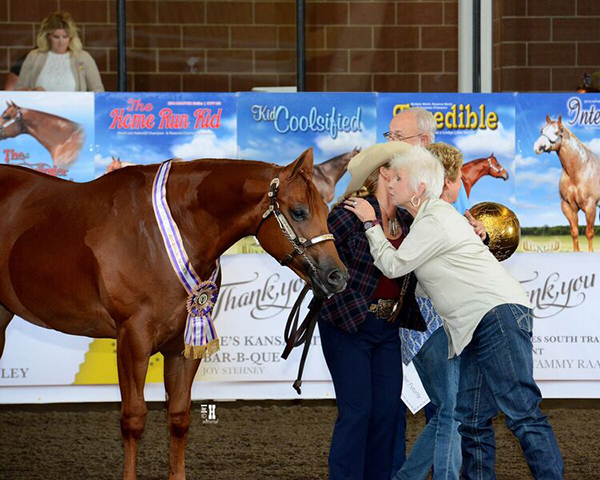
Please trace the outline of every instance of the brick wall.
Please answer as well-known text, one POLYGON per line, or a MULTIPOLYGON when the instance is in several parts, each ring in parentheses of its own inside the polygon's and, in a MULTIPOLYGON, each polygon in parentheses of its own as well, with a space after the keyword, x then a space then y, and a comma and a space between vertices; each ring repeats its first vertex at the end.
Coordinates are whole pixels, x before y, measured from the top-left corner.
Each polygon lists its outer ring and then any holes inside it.
MULTIPOLYGON (((230 91, 247 90, 254 86, 295 85, 295 0, 200 1, 194 0, 127 0, 128 89, 139 91, 230 91)), ((313 91, 457 91, 457 0, 355 1, 307 0, 307 88, 313 91)), ((34 45, 35 34, 41 20, 52 11, 61 9, 70 12, 80 28, 84 46, 95 58, 107 90, 117 90, 115 0, 0 0, 0 72, 6 73, 11 63, 34 45)))
POLYGON ((494 22, 499 28, 494 47, 494 54, 496 65, 494 72, 494 83, 498 91, 534 91, 551 92, 574 91, 581 80, 584 72, 592 72, 600 70, 600 0, 501 0, 496 4, 494 22))

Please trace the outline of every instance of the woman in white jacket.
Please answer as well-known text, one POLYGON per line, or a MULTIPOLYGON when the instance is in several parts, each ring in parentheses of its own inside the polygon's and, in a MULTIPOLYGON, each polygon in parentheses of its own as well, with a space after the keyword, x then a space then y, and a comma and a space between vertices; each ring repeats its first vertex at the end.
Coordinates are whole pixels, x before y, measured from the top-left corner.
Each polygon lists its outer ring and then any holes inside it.
MULTIPOLYGON (((414 218, 409 234, 398 249, 393 248, 377 224, 366 231, 375 265, 390 279, 414 271, 418 279, 417 295, 430 297, 435 308, 442 318, 448 338, 449 359, 460 355, 460 379, 455 418, 460 422, 463 459, 463 479, 494 480, 495 445, 492 421, 500 409, 505 413, 508 426, 518 439, 534 478, 547 480, 564 478, 562 457, 550 424, 539 408, 541 394, 533 378, 531 304, 521 284, 510 276, 483 244, 466 219, 448 203, 440 199, 444 180, 444 172, 441 163, 425 150, 418 147, 399 155, 390 155, 383 144, 372 147, 376 154, 371 156, 376 164, 379 156, 388 156, 393 170, 389 191, 393 203, 406 209, 414 218)), ((345 207, 356 214, 363 222, 374 222, 375 218, 371 205, 358 198, 349 198, 345 207)), ((369 175, 369 166, 364 164, 364 174, 369 175)))
POLYGON ((84 91, 103 92, 104 89, 96 63, 89 53, 83 50, 76 25, 68 12, 54 12, 43 20, 36 38, 38 48, 29 52, 21 68, 15 90, 51 91, 84 91))

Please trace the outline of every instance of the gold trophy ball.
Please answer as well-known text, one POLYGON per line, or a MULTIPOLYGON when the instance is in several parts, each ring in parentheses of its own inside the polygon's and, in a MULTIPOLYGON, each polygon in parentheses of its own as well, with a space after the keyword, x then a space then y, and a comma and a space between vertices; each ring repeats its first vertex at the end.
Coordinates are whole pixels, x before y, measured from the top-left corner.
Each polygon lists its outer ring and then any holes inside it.
POLYGON ((489 249, 498 261, 502 261, 507 259, 517 250, 520 239, 520 226, 519 221, 515 213, 505 206, 497 203, 489 202, 483 202, 477 204, 470 209, 471 215, 483 223, 490 238, 489 245, 489 249))

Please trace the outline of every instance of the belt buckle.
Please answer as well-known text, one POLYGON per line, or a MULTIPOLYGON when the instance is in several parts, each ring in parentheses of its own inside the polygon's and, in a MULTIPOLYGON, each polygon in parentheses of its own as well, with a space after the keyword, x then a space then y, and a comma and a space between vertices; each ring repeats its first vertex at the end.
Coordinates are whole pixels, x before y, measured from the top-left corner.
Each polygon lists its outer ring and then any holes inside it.
POLYGON ((369 309, 370 311, 374 312, 377 318, 385 319, 389 319, 393 314, 395 310, 396 304, 396 300, 386 299, 379 299, 377 304, 372 304, 369 309))

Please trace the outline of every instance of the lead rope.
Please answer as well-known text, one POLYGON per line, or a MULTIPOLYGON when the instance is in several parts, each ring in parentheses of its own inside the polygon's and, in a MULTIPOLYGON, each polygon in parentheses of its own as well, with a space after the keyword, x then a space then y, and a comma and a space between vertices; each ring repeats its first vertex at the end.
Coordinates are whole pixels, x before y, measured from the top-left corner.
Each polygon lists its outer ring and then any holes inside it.
POLYGON ((304 344, 301 360, 299 365, 298 374, 293 386, 297 393, 301 394, 302 377, 304 368, 318 316, 323 303, 323 299, 314 298, 311 306, 307 315, 298 328, 298 324, 301 306, 306 295, 311 288, 307 283, 302 290, 291 311, 287 321, 284 333, 284 338, 286 345, 281 356, 283 359, 287 359, 293 348, 297 347, 304 344))

